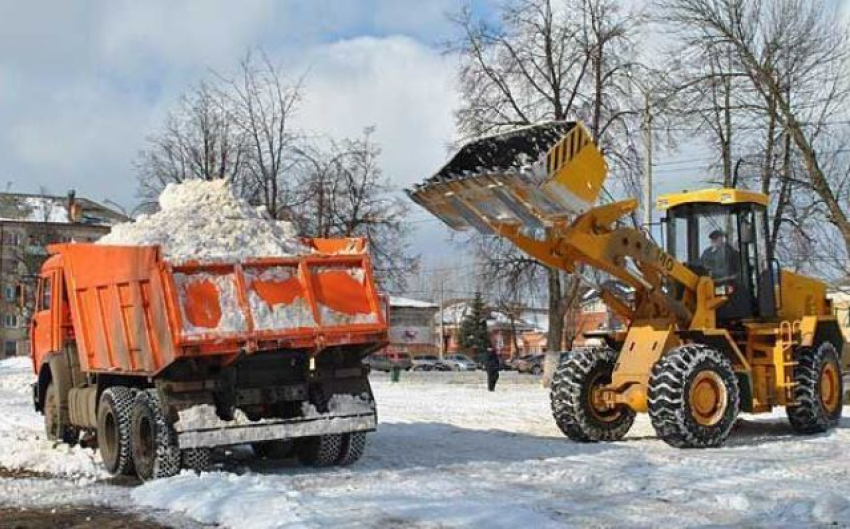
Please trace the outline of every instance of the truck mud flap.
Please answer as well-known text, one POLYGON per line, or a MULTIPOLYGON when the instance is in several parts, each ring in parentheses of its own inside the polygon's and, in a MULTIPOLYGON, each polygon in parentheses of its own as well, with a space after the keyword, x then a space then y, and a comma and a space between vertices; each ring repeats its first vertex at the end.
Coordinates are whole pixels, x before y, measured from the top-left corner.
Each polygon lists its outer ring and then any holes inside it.
POLYGON ((220 424, 182 430, 176 425, 180 449, 223 446, 273 440, 336 434, 374 431, 377 426, 377 417, 375 413, 363 413, 346 415, 323 415, 319 417, 282 420, 267 420, 240 422, 233 424, 223 421, 218 421, 220 424))

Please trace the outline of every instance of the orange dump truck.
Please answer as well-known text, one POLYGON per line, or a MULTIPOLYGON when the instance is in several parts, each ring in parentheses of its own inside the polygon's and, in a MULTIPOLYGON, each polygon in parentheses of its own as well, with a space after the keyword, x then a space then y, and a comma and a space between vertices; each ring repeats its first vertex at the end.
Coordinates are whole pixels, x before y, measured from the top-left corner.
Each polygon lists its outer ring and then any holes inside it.
POLYGON ((202 470, 210 465, 210 448, 250 442, 256 453, 267 458, 295 455, 305 464, 322 466, 351 464, 363 454, 366 433, 375 429, 377 418, 363 357, 387 345, 386 317, 372 277, 370 262, 361 239, 305 240, 313 253, 293 258, 265 258, 227 263, 168 263, 157 247, 63 244, 51 246, 38 281, 36 307, 31 323, 32 360, 37 377, 33 392, 35 408, 44 414, 47 436, 70 443, 96 441, 106 469, 113 474, 135 474, 144 480, 173 475, 183 468, 202 470))

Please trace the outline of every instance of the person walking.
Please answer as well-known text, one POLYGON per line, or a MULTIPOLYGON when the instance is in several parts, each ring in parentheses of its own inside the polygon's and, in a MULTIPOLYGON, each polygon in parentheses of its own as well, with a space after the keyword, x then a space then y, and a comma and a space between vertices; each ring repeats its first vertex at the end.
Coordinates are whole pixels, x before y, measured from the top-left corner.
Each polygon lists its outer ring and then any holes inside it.
POLYGON ((494 349, 491 347, 487 349, 485 359, 484 365, 487 375, 488 391, 492 392, 494 391, 499 378, 500 364, 501 364, 499 356, 494 349))

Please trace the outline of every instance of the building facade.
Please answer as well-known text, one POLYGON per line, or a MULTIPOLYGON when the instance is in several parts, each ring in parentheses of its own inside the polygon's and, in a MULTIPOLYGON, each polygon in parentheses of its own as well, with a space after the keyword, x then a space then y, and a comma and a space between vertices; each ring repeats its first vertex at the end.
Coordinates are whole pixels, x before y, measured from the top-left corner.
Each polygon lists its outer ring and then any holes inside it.
POLYGON ((122 214, 88 199, 78 198, 72 190, 67 196, 60 196, 8 193, 0 193, 0 294, 3 298, 0 302, 0 358, 12 356, 29 354, 28 323, 30 309, 37 277, 41 266, 48 256, 46 245, 65 242, 90 242, 96 240, 110 231, 112 225, 129 220, 122 214))
POLYGON ((438 354, 438 335, 435 325, 435 316, 439 310, 438 305, 429 302, 393 296, 389 299, 390 305, 389 331, 390 347, 394 351, 407 353, 413 356, 438 354))

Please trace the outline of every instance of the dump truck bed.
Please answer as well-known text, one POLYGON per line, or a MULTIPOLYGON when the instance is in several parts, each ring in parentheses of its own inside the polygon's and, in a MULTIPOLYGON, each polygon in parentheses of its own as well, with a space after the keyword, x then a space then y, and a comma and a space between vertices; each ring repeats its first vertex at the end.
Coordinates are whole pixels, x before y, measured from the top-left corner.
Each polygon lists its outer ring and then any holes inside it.
POLYGON ((387 326, 362 239, 305 240, 315 251, 310 255, 282 258, 263 258, 231 263, 170 263, 162 258, 158 247, 132 247, 85 244, 66 244, 51 246, 52 262, 64 271, 68 305, 83 371, 154 375, 181 358, 212 357, 225 364, 241 353, 285 349, 305 350, 314 355, 330 345, 384 345, 387 339, 387 326))

